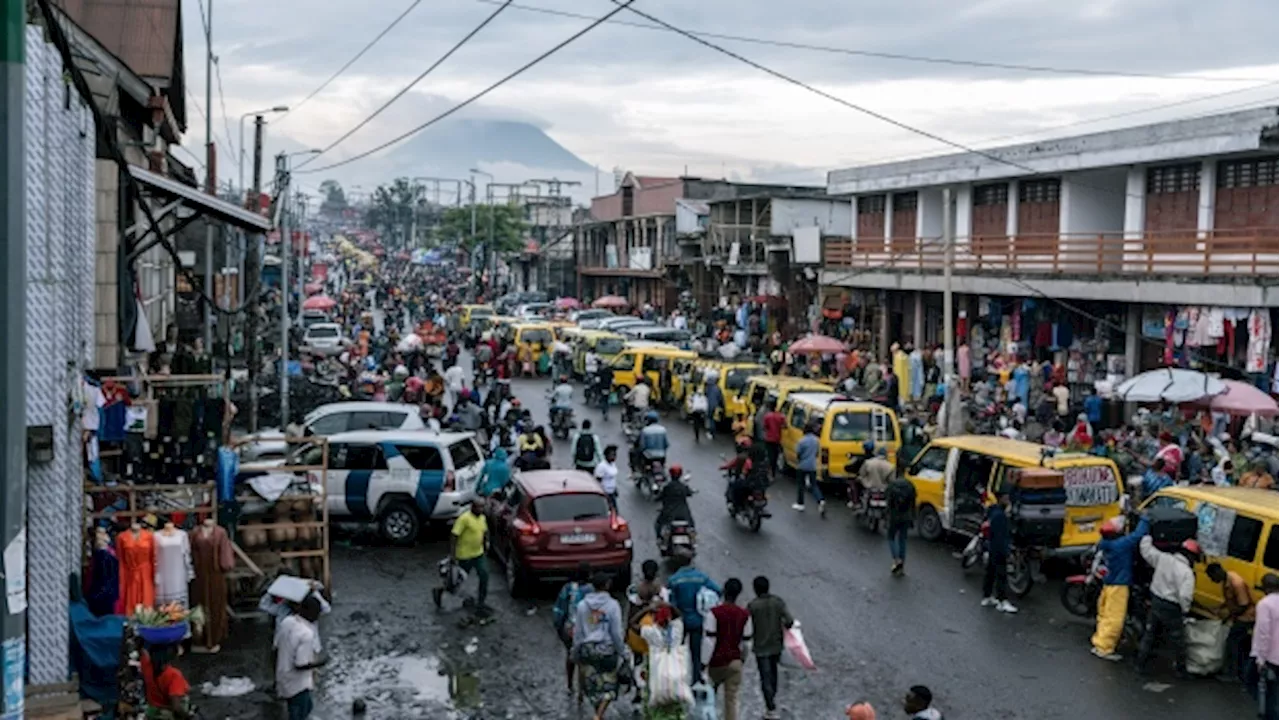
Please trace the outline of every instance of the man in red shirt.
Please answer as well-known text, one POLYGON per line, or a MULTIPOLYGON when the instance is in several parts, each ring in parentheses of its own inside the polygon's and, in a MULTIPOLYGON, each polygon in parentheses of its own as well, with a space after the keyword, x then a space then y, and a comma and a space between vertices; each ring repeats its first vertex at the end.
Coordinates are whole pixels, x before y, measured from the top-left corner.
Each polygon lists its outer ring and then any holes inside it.
POLYGON ((752 636, 749 611, 736 602, 743 588, 742 582, 736 578, 729 578, 723 588, 723 603, 711 609, 713 622, 708 624, 706 637, 714 639, 715 644, 708 666, 708 676, 715 690, 724 685, 724 720, 737 720, 738 695, 743 673, 743 646, 752 636))
POLYGON ((775 479, 782 450, 781 445, 782 432, 785 424, 785 418, 776 405, 765 414, 762 421, 764 438, 768 455, 770 481, 775 479))

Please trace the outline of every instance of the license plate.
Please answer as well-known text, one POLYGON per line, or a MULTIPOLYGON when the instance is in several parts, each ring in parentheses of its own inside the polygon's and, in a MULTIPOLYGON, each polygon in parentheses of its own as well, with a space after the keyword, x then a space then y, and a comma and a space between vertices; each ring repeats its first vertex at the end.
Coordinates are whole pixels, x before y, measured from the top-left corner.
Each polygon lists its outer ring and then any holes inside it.
POLYGON ((589 533, 580 533, 576 534, 568 534, 559 536, 561 544, 582 544, 591 543, 596 541, 596 535, 589 533))
POLYGON ((690 537, 683 535, 679 535, 672 538, 672 544, 690 544, 690 537))
POLYGON ((887 502, 882 500, 872 500, 868 503, 870 507, 887 507, 887 502))
POLYGON ((1076 525, 1078 532, 1093 532, 1096 528, 1096 523, 1092 522, 1087 522, 1083 523, 1079 523, 1076 525))

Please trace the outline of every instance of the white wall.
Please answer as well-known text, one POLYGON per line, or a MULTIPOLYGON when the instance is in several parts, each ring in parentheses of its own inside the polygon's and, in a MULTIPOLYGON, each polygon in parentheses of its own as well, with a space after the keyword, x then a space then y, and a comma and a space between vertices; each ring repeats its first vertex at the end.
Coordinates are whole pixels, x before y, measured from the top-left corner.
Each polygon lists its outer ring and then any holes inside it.
MULTIPOLYGON (((1119 235, 1125 229, 1127 208, 1128 172, 1124 167, 1114 169, 1064 174, 1061 180, 1060 230, 1063 234, 1060 243, 1067 266, 1077 263, 1082 271, 1097 271, 1096 251, 1098 234, 1119 235)), ((1104 269, 1119 269, 1120 257, 1107 255, 1104 269)))
POLYGON ((918 196, 917 227, 917 235, 922 238, 940 238, 943 232, 943 194, 940 188, 930 188, 919 191, 918 196))
POLYGON ((771 236, 790 236, 793 229, 800 227, 820 227, 822 235, 847 236, 852 225, 852 204, 843 200, 803 199, 793 198, 773 198, 771 210, 771 236))

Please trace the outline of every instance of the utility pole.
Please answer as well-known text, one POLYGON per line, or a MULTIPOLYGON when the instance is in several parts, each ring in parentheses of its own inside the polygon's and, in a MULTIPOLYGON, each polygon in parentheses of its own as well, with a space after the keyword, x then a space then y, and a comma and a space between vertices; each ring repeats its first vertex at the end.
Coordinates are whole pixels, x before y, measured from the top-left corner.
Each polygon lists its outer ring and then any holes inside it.
MULTIPOLYGON (((213 8, 214 0, 208 0, 207 7, 206 36, 206 96, 205 109, 207 193, 216 196, 216 174, 215 151, 212 132, 213 106, 212 102, 213 66, 213 57, 211 44, 213 21, 213 8)), ((213 256, 214 234, 211 220, 206 217, 204 222, 206 231, 205 241, 204 296, 209 298, 213 291, 213 256)), ((212 351, 213 327, 214 311, 205 300, 204 331, 204 343, 207 350, 212 351)))
MULTIPOLYGON (((26 374, 26 331, 25 138, 24 133, 26 4, 20 0, 4 0, 0 32, 0 162, 4 181, 0 194, 0 282, 4 299, 0 314, 0 335, 11 344, 0 356, 0 392, 7 401, 0 404, 0 478, 4 482, 0 497, 0 537, 6 549, 25 528, 26 508, 27 446, 25 404, 17 400, 25 396, 26 374)), ((9 656, 11 647, 18 658, 26 657, 26 612, 16 607, 12 596, 0 622, 5 656, 9 656)), ((24 696, 21 690, 21 663, 19 659, 16 680, 20 685, 16 694, 4 693, 3 720, 17 720, 24 715, 24 696)), ((21 599, 25 605, 26 593, 23 589, 21 599)))
POLYGON ((944 292, 943 294, 944 338, 944 366, 943 370, 945 390, 943 408, 943 422, 940 429, 943 436, 957 434, 957 413, 959 390, 956 386, 955 365, 955 340, 952 280, 954 258, 954 221, 953 190, 949 187, 944 187, 943 192, 944 292))
MULTIPOLYGON (((246 341, 248 349, 248 374, 250 407, 249 424, 250 432, 257 432, 259 419, 259 395, 257 381, 261 363, 261 341, 259 337, 259 316, 261 292, 260 284, 262 236, 255 235, 249 238, 245 263, 245 281, 246 293, 253 293, 253 297, 247 297, 243 300, 247 303, 246 341)), ((245 205, 254 212, 260 212, 261 185, 264 120, 262 115, 255 116, 252 188, 245 205)))
POLYGON ((309 248, 306 235, 306 226, 305 222, 307 197, 300 190, 295 193, 297 212, 297 220, 298 232, 302 241, 303 250, 297 254, 297 279, 296 283, 298 300, 297 315, 299 325, 301 325, 303 312, 302 303, 305 296, 306 260, 308 256, 309 248))
POLYGON ((280 205, 280 217, 279 230, 281 241, 281 308, 279 328, 280 356, 279 379, 280 407, 280 426, 283 431, 289 424, 289 379, 288 370, 290 317, 288 307, 289 283, 289 266, 291 262, 291 251, 292 239, 290 235, 288 197, 289 181, 287 156, 283 152, 277 156, 276 168, 278 181, 277 190, 277 201, 280 205))

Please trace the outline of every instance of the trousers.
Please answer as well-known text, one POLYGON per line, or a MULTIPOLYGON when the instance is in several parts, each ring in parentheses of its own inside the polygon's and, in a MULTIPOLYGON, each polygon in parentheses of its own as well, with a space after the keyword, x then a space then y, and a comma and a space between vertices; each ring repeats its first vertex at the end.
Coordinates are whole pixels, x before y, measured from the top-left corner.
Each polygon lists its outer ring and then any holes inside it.
POLYGON ((797 497, 796 504, 801 505, 805 504, 805 493, 806 487, 810 490, 814 497, 819 503, 823 502, 824 498, 818 482, 816 471, 807 471, 801 470, 797 479, 797 497))
POLYGON ((1175 660, 1175 667, 1180 674, 1186 670, 1186 648, 1182 609, 1178 604, 1153 596, 1148 614, 1145 630, 1136 660, 1139 671, 1144 669, 1156 644, 1163 635, 1167 636, 1174 648, 1175 660))
POLYGON ((778 683, 778 671, 780 655, 757 655, 756 657, 762 693, 767 710, 772 711, 777 710, 775 701, 778 683))
POLYGON ((889 525, 888 532, 888 539, 892 558, 897 561, 905 561, 909 524, 905 522, 889 525))
POLYGON ((983 598, 993 598, 1002 601, 1007 599, 1007 557, 991 555, 985 570, 983 584, 983 598))
POLYGON ((1126 585, 1104 585, 1100 594, 1096 618, 1096 628, 1091 640, 1093 648, 1100 654, 1109 655, 1114 653, 1123 634, 1130 588, 1126 585))
POLYGON ((724 720, 737 720, 738 712, 738 699, 743 673, 743 665, 741 660, 734 660, 727 665, 708 668, 708 672, 713 688, 718 689, 724 685, 724 720))
POLYGON ((476 602, 476 607, 483 607, 487 598, 489 579, 489 573, 486 559, 484 555, 477 556, 479 557, 458 561, 458 566, 468 573, 474 572, 477 576, 478 580, 478 590, 476 602))

